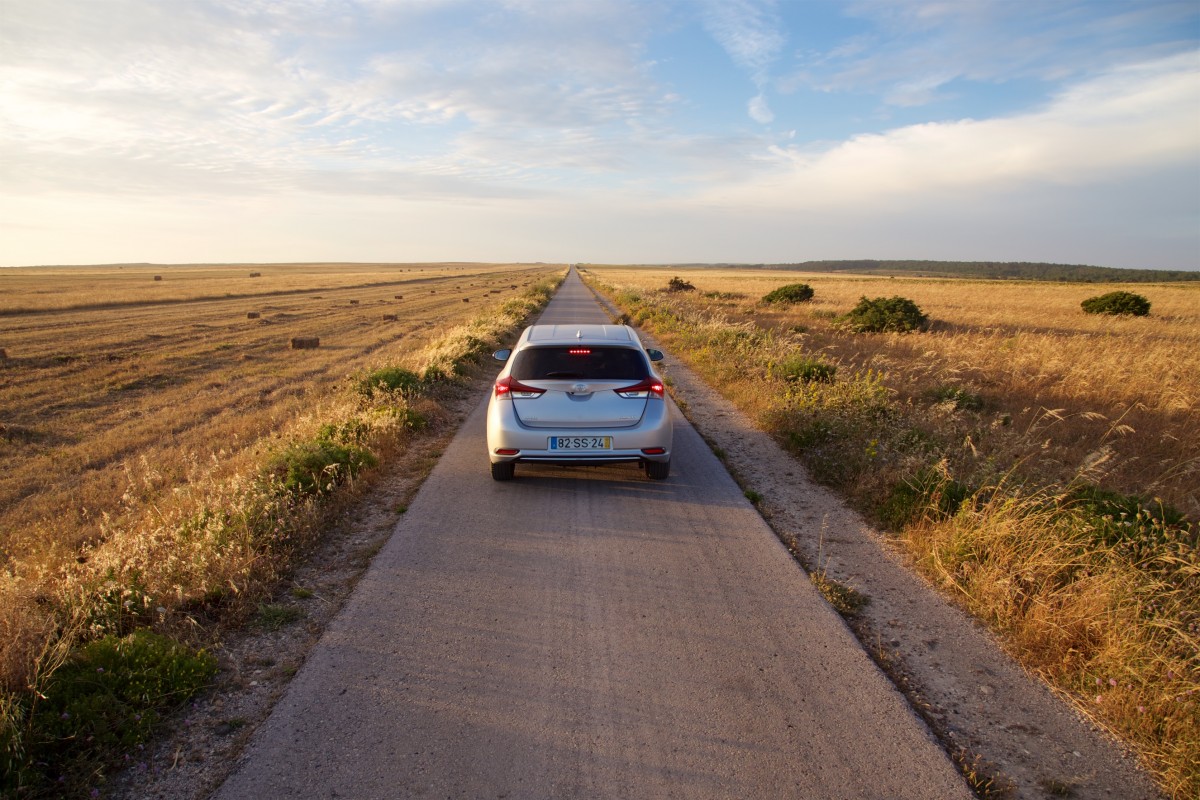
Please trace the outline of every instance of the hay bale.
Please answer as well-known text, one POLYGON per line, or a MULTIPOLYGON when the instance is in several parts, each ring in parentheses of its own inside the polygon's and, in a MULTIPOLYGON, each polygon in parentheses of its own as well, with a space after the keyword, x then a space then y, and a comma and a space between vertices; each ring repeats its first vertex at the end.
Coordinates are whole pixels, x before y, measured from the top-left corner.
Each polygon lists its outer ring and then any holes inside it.
POLYGON ((7 360, 8 356, 5 348, 0 348, 0 361, 7 360))
POLYGON ((384 314, 383 317, 383 321, 388 322, 394 322, 398 320, 398 316, 393 314, 384 314))
POLYGON ((349 301, 350 306, 351 305, 357 305, 359 304, 359 300, 355 300, 353 299, 349 301))
POLYGON ((163 279, 161 275, 156 275, 153 277, 154 281, 162 281, 163 279))
POLYGON ((261 273, 259 272, 253 272, 249 273, 249 278, 256 278, 261 277, 261 273))
POLYGON ((398 300, 403 299, 404 295, 400 294, 393 296, 398 300))
POLYGON ((291 349, 315 349, 319 347, 319 337, 293 337, 291 340, 291 349))
POLYGON ((247 312, 247 319, 259 319, 262 313, 259 312, 247 312))
POLYGON ((466 297, 462 298, 462 302, 467 303, 468 303, 470 302, 469 298, 464 298, 466 297))

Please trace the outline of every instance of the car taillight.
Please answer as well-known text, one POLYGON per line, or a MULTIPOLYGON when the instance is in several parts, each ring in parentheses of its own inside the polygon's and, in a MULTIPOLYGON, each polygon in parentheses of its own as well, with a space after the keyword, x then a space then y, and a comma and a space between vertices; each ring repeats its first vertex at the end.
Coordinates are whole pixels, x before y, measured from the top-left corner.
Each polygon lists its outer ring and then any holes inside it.
POLYGON ((528 386, 517 381, 509 376, 496 381, 494 389, 496 398, 511 394, 514 398, 536 398, 543 394, 546 390, 540 388, 528 386))
POLYGON ((634 385, 614 390, 619 395, 626 398, 635 399, 647 398, 652 396, 662 398, 664 394, 664 387, 662 382, 654 378, 648 378, 634 385))

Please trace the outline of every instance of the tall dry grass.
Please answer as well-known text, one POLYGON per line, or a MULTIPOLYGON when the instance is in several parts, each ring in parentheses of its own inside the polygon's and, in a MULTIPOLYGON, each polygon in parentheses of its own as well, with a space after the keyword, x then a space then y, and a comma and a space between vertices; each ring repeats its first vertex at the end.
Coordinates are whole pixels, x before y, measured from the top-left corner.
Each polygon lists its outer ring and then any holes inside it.
POLYGON ((743 410, 797 453, 815 477, 840 489, 858 507, 896 530, 925 573, 954 599, 997 630, 1011 652, 1090 714, 1136 746, 1174 798, 1200 795, 1200 501, 1200 403, 1200 285, 1138 286, 1153 304, 1149 319, 1089 318, 1078 303, 1111 287, 1092 285, 856 278, 738 271, 593 268, 587 276, 743 410), (853 335, 837 323, 859 298, 898 295, 913 299, 933 321, 925 333, 853 335), (817 290, 813 302, 783 308, 758 302, 772 288, 802 280, 817 290), (695 285, 695 292, 664 292, 675 274, 695 285))

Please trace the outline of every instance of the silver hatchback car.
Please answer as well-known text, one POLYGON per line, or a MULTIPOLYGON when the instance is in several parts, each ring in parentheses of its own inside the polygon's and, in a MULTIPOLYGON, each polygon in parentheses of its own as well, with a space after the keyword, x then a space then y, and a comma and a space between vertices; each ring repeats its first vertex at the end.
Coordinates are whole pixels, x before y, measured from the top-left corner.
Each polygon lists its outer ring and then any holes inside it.
POLYGON ((517 462, 589 465, 634 462, 641 464, 649 478, 661 480, 669 476, 673 430, 662 379, 650 364, 663 358, 661 351, 644 349, 634 330, 626 325, 534 325, 524 330, 514 348, 497 351, 493 357, 506 363, 494 384, 487 415, 487 444, 492 477, 501 481, 513 478, 517 462))

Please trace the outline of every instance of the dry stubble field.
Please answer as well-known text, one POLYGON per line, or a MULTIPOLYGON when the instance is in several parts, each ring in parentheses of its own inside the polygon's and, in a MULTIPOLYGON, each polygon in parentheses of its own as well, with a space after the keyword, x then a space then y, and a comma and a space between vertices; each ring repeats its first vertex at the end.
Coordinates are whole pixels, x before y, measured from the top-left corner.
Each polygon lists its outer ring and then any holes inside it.
POLYGON ((164 489, 184 483, 194 462, 218 453, 229 459, 283 426, 348 376, 404 354, 419 352, 431 339, 502 304, 555 270, 545 266, 460 264, 305 264, 301 265, 44 267, 0 270, 0 346, 8 356, 0 365, 0 447, 6 468, 0 472, 0 554, 7 563, 14 557, 53 565, 96 535, 103 515, 117 515, 131 481, 151 481, 164 489), (290 350, 291 337, 320 337, 317 349, 290 350))

